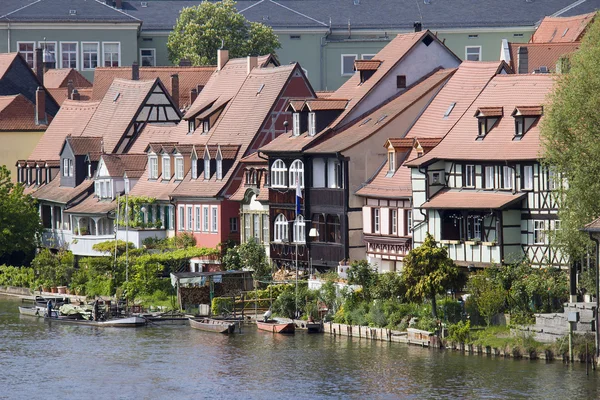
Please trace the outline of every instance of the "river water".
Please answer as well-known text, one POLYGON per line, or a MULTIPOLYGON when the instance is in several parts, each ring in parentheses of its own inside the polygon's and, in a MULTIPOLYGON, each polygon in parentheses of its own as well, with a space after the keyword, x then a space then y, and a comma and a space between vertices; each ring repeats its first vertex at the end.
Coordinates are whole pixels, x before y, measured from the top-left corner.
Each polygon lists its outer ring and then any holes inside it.
POLYGON ((426 349, 399 344, 314 334, 276 335, 256 330, 255 326, 245 326, 242 333, 229 336, 196 331, 184 326, 169 326, 122 329, 49 324, 40 319, 18 315, 20 300, 0 296, 0 399, 234 399, 339 399, 344 398, 377 399, 472 398, 501 399, 535 398, 544 399, 596 399, 600 397, 598 373, 591 371, 588 378, 583 365, 568 366, 559 362, 523 361, 490 358, 486 356, 466 356, 453 352, 426 349))

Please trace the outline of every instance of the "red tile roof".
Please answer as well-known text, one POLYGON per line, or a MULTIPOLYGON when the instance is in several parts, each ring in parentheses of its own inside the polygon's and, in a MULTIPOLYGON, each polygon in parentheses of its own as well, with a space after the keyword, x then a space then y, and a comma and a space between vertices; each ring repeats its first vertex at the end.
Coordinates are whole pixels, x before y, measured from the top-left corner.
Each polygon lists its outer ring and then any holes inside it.
POLYGON ((476 117, 498 117, 503 115, 503 107, 499 106, 501 107, 479 107, 476 111, 474 115, 476 117))
POLYGON ((58 160, 60 151, 67 135, 72 137, 81 136, 84 130, 99 104, 98 102, 81 102, 68 100, 64 102, 59 111, 38 143, 29 158, 43 160, 58 160))
POLYGON ((581 43, 577 42, 569 42, 565 43, 509 43, 509 48, 511 60, 510 65, 513 70, 519 72, 518 63, 518 56, 519 48, 523 47, 527 48, 527 73, 539 72, 540 67, 547 67, 549 72, 554 72, 558 61, 561 57, 569 55, 579 49, 581 43))
POLYGON ((477 119, 472 116, 478 108, 502 105, 507 110, 514 110, 518 105, 539 107, 548 101, 547 96, 551 93, 555 77, 547 74, 533 74, 531 75, 496 75, 489 84, 475 101, 468 112, 462 117, 444 138, 439 145, 422 157, 408 162, 407 165, 416 166, 438 159, 457 160, 476 160, 499 161, 535 160, 542 157, 539 132, 539 123, 534 124, 519 141, 514 141, 515 127, 514 118, 506 113, 487 134, 483 140, 476 140, 478 133, 477 119))
MULTIPOLYGON (((5 96, 0 96, 0 131, 43 131, 47 129, 48 125, 37 125, 35 121, 36 120, 35 105, 22 95, 5 96)), ((52 117, 48 115, 48 120, 52 120, 52 117)))
POLYGON ((66 210, 65 209, 65 213, 74 214, 88 214, 95 215, 106 214, 116 209, 116 201, 107 199, 100 200, 95 196, 91 195, 84 200, 73 207, 66 210))
POLYGON ((75 156, 86 155, 89 153, 98 152, 102 151, 102 137, 77 136, 71 137, 72 136, 67 136, 66 140, 71 147, 75 156))
POLYGON ((305 99, 300 99, 302 100, 290 100, 289 103, 288 107, 292 107, 290 108, 295 112, 300 112, 304 105, 305 105, 306 101, 305 99))
MULTIPOLYGON (((190 106, 190 96, 191 90, 200 86, 204 87, 217 67, 213 66, 193 66, 189 67, 173 66, 165 67, 139 67, 139 76, 140 80, 152 80, 159 78, 162 82, 170 94, 172 93, 171 80, 171 75, 175 74, 179 74, 179 108, 184 109, 190 106)), ((114 79, 118 78, 130 80, 132 76, 131 66, 126 67, 100 67, 95 69, 94 74, 94 82, 92 99, 97 100, 101 100, 107 92, 114 79)))
POLYGON ((133 154, 129 153, 127 154, 103 154, 102 157, 103 162, 107 169, 111 177, 122 177, 127 171, 128 176, 132 178, 131 173, 134 171, 145 171, 148 156, 145 154, 133 154))
POLYGON ((388 144, 389 143, 394 149, 407 148, 412 149, 412 148, 414 144, 414 138, 389 138, 387 143, 383 146, 387 148, 388 144))
POLYGON ((79 198, 84 199, 87 193, 92 191, 94 180, 87 179, 77 186, 73 188, 69 187, 60 187, 60 177, 57 177, 49 183, 40 187, 38 190, 31 194, 32 196, 40 200, 46 200, 62 204, 67 204, 79 198))
POLYGON ((92 88, 92 83, 87 80, 84 76, 75 69, 66 68, 64 69, 49 69, 44 74, 44 86, 48 89, 67 88, 69 80, 73 80, 73 88, 92 88))
POLYGON ((569 17, 545 17, 531 38, 531 43, 560 43, 580 41, 587 27, 592 21, 595 15, 595 12, 591 13, 569 17))
POLYGON ((583 230, 585 231, 594 232, 599 232, 600 230, 600 218, 598 218, 585 225, 583 230))
POLYGON ((378 69, 382 62, 381 60, 372 59, 370 60, 355 60, 354 65, 354 70, 359 71, 373 71, 378 69))
POLYGON ((163 181, 160 176, 158 180, 148 180, 148 169, 146 169, 130 192, 130 196, 148 196, 161 201, 169 201, 170 195, 180 183, 182 181, 176 181, 173 175, 169 181, 163 181))
POLYGON ((532 116, 539 116, 543 115, 543 106, 516 106, 512 114, 510 115, 532 116))
MULTIPOLYGON (((59 105, 62 105, 68 98, 68 88, 64 88, 51 88, 47 90, 59 105)), ((87 101, 91 100, 92 88, 78 88, 77 90, 80 95, 80 101, 87 101)))
POLYGON ((479 190, 452 190, 444 189, 438 193, 427 202, 420 206, 421 208, 438 209, 504 209, 522 200, 526 195, 526 193, 520 193, 514 194, 510 192, 494 192, 479 190))
POLYGON ((305 101, 305 105, 308 109, 310 111, 342 110, 344 110, 348 104, 348 100, 344 99, 340 99, 328 98, 322 99, 316 98, 318 99, 310 99, 305 101))
POLYGON ((0 80, 8 70, 14 61, 16 57, 18 57, 19 53, 0 53, 0 80))

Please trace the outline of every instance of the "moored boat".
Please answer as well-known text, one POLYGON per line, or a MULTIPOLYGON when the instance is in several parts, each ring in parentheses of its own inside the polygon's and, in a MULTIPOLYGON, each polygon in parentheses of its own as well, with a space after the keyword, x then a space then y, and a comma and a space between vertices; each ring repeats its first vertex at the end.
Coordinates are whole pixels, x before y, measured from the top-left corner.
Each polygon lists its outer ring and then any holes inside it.
MULTIPOLYGON (((28 307, 19 306, 19 312, 21 315, 25 315, 37 317, 44 317, 47 311, 45 307, 34 306, 28 307)), ((57 310, 52 310, 52 316, 57 318, 58 314, 57 310)))
POLYGON ((258 329, 275 333, 288 333, 292 334, 295 333, 295 324, 292 322, 280 322, 276 320, 269 320, 265 321, 257 320, 256 322, 258 329))
POLYGON ((195 329, 211 332, 221 333, 225 334, 234 333, 235 331, 236 324, 233 322, 219 320, 208 318, 203 318, 197 320, 190 318, 189 321, 190 326, 195 329))
POLYGON ((56 322, 77 325, 89 326, 104 327, 122 327, 124 328, 145 326, 147 322, 145 318, 137 316, 111 319, 104 321, 95 321, 69 316, 61 316, 57 317, 45 317, 45 320, 51 323, 56 322))

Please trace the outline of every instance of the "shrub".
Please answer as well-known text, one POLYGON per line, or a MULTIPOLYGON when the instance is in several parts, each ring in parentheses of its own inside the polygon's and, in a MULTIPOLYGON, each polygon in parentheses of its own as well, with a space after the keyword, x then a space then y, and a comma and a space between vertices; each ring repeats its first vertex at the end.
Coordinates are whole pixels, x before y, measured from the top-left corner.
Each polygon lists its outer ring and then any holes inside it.
POLYGON ((460 321, 455 324, 451 324, 448 328, 449 334, 448 339, 455 342, 463 343, 467 343, 470 338, 470 321, 464 322, 460 321))
POLYGON ((385 327, 388 323, 387 317, 384 311, 383 303, 379 301, 375 301, 373 305, 371 306, 369 311, 366 316, 366 319, 369 326, 376 327, 385 327))
POLYGON ((215 297, 212 301, 211 307, 211 311, 213 315, 221 315, 230 313, 233 309, 233 299, 228 297, 215 297))
POLYGON ((463 303, 449 298, 447 299, 440 300, 438 305, 440 313, 440 318, 445 321, 451 324, 454 324, 462 320, 463 314, 463 303))

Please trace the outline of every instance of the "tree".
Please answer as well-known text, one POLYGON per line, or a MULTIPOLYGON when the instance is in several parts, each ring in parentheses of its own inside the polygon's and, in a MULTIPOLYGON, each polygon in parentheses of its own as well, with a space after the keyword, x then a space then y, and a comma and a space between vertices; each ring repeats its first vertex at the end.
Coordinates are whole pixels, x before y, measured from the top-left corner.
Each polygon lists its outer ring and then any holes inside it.
POLYGON ((544 160, 546 165, 554 170, 555 174, 560 180, 558 187, 559 210, 558 214, 561 221, 561 228, 556 235, 556 243, 573 261, 594 250, 588 234, 579 230, 587 223, 600 216, 600 175, 600 114, 598 110, 600 102, 600 19, 596 19, 587 31, 579 50, 571 56, 569 72, 558 76, 554 92, 550 97, 550 103, 545 110, 545 117, 541 127, 544 160), (561 185, 563 178, 569 185, 561 185))
POLYGON ((235 270, 248 269, 253 270, 253 279, 258 280, 269 276, 271 272, 271 268, 267 258, 264 246, 257 241, 256 238, 250 238, 248 241, 238 246, 228 249, 222 260, 223 264, 227 270, 235 270))
POLYGON ((377 273, 373 267, 365 260, 358 261, 353 261, 347 273, 348 279, 348 283, 362 286, 362 296, 364 300, 369 300, 371 297, 371 289, 376 281, 377 279, 377 273))
POLYGON ((416 301, 420 301, 426 298, 431 300, 432 305, 432 313, 434 318, 437 319, 437 314, 436 295, 445 293, 448 289, 455 288, 461 276, 457 267, 449 257, 445 248, 438 247, 433 237, 428 232, 426 238, 422 245, 410 251, 404 259, 404 266, 403 275, 407 290, 406 294, 408 298, 416 301))
POLYGON ((18 253, 26 255, 31 252, 36 248, 37 238, 42 232, 42 227, 35 200, 29 195, 24 195, 24 187, 20 184, 16 184, 11 181, 10 171, 4 166, 0 166, 0 261, 6 261, 13 254, 18 253))
POLYGON ((274 54, 275 50, 280 47, 279 40, 271 28, 263 24, 247 21, 244 16, 238 13, 235 7, 236 2, 232 0, 225 0, 217 2, 204 1, 197 6, 187 7, 182 10, 173 30, 168 39, 167 46, 170 61, 177 65, 182 58, 190 60, 193 65, 215 65, 217 61, 217 49, 222 47, 229 50, 229 54, 231 58, 253 55, 274 54))
POLYGON ((493 316, 501 312, 505 304, 505 293, 504 289, 493 281, 487 273, 483 272, 480 272, 469 277, 468 290, 474 298, 481 316, 485 318, 486 324, 490 326, 493 316))

